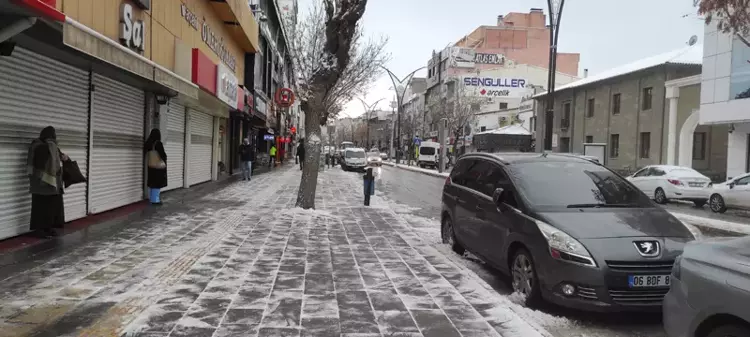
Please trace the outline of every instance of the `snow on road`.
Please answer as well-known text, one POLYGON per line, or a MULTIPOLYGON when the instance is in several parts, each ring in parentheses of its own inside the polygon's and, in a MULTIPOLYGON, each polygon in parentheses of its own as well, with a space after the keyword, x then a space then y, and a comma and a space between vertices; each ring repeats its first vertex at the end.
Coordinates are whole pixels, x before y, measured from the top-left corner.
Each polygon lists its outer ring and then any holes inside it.
POLYGON ((729 232, 737 233, 745 235, 750 235, 750 219, 744 223, 734 222, 698 216, 674 211, 670 211, 675 217, 684 222, 695 226, 711 228, 729 232))

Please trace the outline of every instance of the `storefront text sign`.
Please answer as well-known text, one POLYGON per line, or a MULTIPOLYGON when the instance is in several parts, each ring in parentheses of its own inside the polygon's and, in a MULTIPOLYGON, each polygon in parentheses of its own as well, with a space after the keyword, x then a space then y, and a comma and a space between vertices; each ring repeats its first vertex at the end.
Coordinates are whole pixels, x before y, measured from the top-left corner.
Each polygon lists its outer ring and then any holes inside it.
POLYGON ((208 47, 218 55, 222 62, 233 71, 236 71, 236 64, 237 62, 236 57, 231 54, 224 44, 223 38, 217 35, 205 20, 201 25, 196 14, 189 10, 185 4, 181 4, 180 9, 180 14, 193 29, 198 30, 200 25, 201 37, 208 47))
POLYGON ((216 96, 221 100, 233 108, 237 110, 238 102, 238 82, 232 71, 222 64, 219 64, 217 68, 217 85, 216 96))
MULTIPOLYGON (((254 100, 255 104, 255 111, 261 115, 266 116, 267 110, 267 105, 265 101, 257 95, 254 100)), ((274 133, 271 130, 270 133, 274 133)))
POLYGON ((501 65, 503 64, 505 59, 504 55, 500 54, 499 54, 476 53, 474 59, 475 62, 481 64, 490 64, 501 65))
POLYGON ((120 31, 120 40, 123 45, 139 52, 139 53, 144 51, 145 34, 145 23, 141 20, 135 20, 133 13, 133 7, 128 3, 123 3, 121 6, 120 31))

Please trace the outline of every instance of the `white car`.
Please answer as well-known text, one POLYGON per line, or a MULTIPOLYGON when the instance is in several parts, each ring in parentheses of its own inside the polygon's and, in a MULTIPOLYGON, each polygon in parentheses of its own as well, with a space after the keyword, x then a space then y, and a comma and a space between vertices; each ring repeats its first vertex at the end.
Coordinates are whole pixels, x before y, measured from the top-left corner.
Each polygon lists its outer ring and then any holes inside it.
POLYGON ((376 152, 369 152, 367 155, 367 161, 368 165, 375 166, 381 166, 382 164, 382 159, 379 152, 375 151, 376 152))
POLYGON ((724 213, 728 208, 732 208, 750 210, 750 173, 746 173, 742 175, 729 180, 724 183, 714 185, 710 192, 709 206, 712 211, 718 213, 724 213))
POLYGON ((348 148, 343 151, 342 165, 342 169, 345 171, 355 170, 359 171, 363 171, 367 165, 367 160, 365 150, 361 148, 348 148))
POLYGON ((652 165, 643 168, 627 178, 632 183, 647 195, 651 196, 658 204, 665 204, 671 200, 681 200, 692 201, 697 207, 701 207, 707 203, 709 196, 709 189, 712 181, 704 175, 691 168, 686 167, 663 165, 652 165))

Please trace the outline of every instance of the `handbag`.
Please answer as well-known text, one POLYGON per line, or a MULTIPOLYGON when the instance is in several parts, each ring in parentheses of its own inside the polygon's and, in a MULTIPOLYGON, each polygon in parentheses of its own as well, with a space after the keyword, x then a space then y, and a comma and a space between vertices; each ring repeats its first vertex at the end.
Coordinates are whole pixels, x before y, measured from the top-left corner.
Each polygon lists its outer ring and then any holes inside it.
POLYGON ((68 160, 63 162, 62 166, 63 172, 62 177, 65 189, 72 185, 80 183, 83 183, 87 181, 80 169, 76 161, 68 160))
POLYGON ((162 159, 160 155, 156 150, 152 148, 153 149, 148 152, 148 167, 151 168, 158 169, 162 169, 166 168, 166 164, 162 159))

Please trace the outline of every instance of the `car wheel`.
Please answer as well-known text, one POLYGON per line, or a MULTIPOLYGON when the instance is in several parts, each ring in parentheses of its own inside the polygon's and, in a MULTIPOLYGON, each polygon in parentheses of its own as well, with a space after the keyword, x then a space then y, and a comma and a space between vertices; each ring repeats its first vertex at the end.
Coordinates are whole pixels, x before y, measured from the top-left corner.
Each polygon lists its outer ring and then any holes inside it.
POLYGON ((744 326, 736 325, 723 325, 715 328, 708 333, 705 337, 733 337, 750 336, 750 328, 744 326))
POLYGON ((695 207, 700 208, 702 208, 707 202, 707 200, 695 200, 694 203, 695 207))
POLYGON ((512 261, 511 270, 513 292, 519 293, 523 298, 527 306, 538 304, 541 299, 541 293, 536 271, 532 256, 526 249, 521 248, 516 251, 512 261))
POLYGON ((458 243, 455 234, 453 223, 450 217, 446 216, 443 220, 441 231, 442 241, 444 244, 448 244, 454 252, 460 255, 463 255, 466 249, 458 243))
POLYGON ((654 195, 654 200, 659 204, 666 204, 668 201, 665 192, 662 188, 657 188, 654 195))
POLYGON ((726 212, 727 208, 723 198, 720 194, 714 194, 710 197, 709 206, 712 212, 717 213, 722 213, 726 212))

